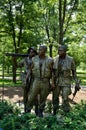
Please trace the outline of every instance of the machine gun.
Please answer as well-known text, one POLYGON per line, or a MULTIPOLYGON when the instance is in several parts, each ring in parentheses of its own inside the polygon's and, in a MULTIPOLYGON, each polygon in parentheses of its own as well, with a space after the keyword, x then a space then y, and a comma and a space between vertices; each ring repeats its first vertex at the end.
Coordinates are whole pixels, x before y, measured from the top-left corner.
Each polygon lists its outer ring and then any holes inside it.
POLYGON ((29 55, 30 54, 26 54, 14 53, 5 53, 6 56, 19 57, 28 57, 29 55))
POLYGON ((74 90, 72 101, 76 95, 77 91, 78 91, 82 88, 80 88, 80 82, 82 81, 78 80, 76 82, 75 88, 75 92, 74 90))

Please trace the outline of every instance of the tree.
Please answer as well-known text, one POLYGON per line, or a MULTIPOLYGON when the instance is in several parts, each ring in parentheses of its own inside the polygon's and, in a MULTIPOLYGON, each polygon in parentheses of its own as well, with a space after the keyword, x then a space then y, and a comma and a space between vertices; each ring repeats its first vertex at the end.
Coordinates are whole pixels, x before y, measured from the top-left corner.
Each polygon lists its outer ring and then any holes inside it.
MULTIPOLYGON (((2 16, 5 21, 4 20, 4 25, 3 29, 4 29, 3 33, 6 35, 7 33, 10 37, 10 39, 13 45, 12 52, 13 50, 16 54, 17 53, 19 52, 22 45, 22 37, 25 26, 25 15, 24 10, 25 4, 31 4, 37 0, 29 1, 29 2, 26 0, 25 1, 21 0, 6 0, 4 1, 0 1, 1 5, 0 7, 2 12, 1 16, 2 16)), ((16 68, 17 60, 14 56, 13 59, 13 82, 17 83, 16 82, 16 68)))
MULTIPOLYGON (((50 50, 50 56, 52 56, 52 53, 55 52, 54 56, 57 52, 57 48, 58 44, 63 44, 65 43, 70 46, 69 52, 71 55, 74 54, 75 57, 80 56, 75 54, 76 53, 71 53, 76 49, 70 48, 77 44, 78 50, 78 51, 82 52, 81 51, 79 46, 83 43, 81 42, 85 42, 85 37, 86 28, 85 30, 86 24, 85 20, 86 14, 85 10, 86 6, 86 1, 84 0, 28 0, 5 0, 0 2, 0 39, 1 37, 0 42, 3 47, 4 44, 4 51, 19 53, 25 53, 28 47, 32 46, 36 46, 42 43, 46 43, 50 50)), ((17 59, 14 58, 13 69, 14 74, 13 78, 14 77, 13 81, 16 82, 16 65, 17 59)), ((80 59, 78 58, 74 58, 76 59, 78 64, 80 63, 80 59)), ((82 49, 83 51, 83 46, 82 49)))
POLYGON ((64 44, 65 34, 66 36, 67 31, 71 18, 72 14, 77 10, 78 2, 78 0, 57 0, 59 1, 55 0, 40 0, 38 1, 39 5, 38 3, 39 9, 43 10, 42 11, 42 18, 43 16, 42 22, 46 33, 45 34, 45 38, 47 38, 43 40, 48 41, 50 49, 50 56, 52 56, 52 47, 54 43, 58 45, 59 44, 64 44))

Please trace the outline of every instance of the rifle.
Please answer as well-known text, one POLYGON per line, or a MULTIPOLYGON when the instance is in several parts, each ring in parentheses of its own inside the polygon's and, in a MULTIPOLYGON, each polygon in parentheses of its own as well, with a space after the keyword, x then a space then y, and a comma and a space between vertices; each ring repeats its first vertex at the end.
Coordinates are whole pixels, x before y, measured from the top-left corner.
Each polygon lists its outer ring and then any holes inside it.
POLYGON ((26 54, 14 53, 5 53, 6 56, 19 57, 28 57, 29 55, 30 54, 26 54))
POLYGON ((82 88, 80 88, 80 82, 82 81, 78 80, 76 82, 75 88, 75 92, 74 90, 72 101, 76 95, 77 91, 78 91, 82 88))

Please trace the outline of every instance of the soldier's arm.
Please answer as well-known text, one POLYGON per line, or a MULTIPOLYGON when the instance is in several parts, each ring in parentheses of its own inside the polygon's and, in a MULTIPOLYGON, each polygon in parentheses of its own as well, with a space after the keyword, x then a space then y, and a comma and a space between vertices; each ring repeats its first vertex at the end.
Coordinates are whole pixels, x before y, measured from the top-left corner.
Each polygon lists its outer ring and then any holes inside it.
POLYGON ((51 85, 54 89, 56 87, 55 84, 55 69, 53 68, 54 64, 54 61, 52 59, 51 68, 52 74, 51 81, 51 85))
POLYGON ((32 74, 33 62, 33 60, 28 71, 26 77, 26 81, 28 81, 29 76, 31 79, 32 74))
POLYGON ((32 57, 32 61, 30 69, 30 72, 32 75, 33 71, 32 73, 34 66, 34 62, 32 57))
POLYGON ((71 68, 72 72, 72 76, 75 81, 77 79, 76 68, 75 63, 73 58, 72 60, 71 68))
POLYGON ((74 60, 73 59, 72 66, 72 72, 73 78, 75 82, 75 86, 76 88, 80 88, 79 85, 80 81, 77 76, 75 64, 74 60))
POLYGON ((53 63, 54 65, 53 59, 51 59, 50 62, 49 66, 52 73, 53 67, 53 63))
POLYGON ((17 65, 17 67, 21 67, 20 68, 24 66, 24 59, 20 61, 17 65))
POLYGON ((56 85, 56 78, 55 73, 55 69, 53 69, 52 74, 52 86, 55 87, 56 85))

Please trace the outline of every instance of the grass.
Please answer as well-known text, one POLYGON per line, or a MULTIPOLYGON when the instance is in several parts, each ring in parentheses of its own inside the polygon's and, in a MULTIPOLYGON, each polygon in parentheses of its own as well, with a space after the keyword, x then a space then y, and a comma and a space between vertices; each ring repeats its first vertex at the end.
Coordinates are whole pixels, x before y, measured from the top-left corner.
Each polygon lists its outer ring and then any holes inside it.
POLYGON ((86 71, 84 70, 78 70, 77 72, 77 76, 81 81, 81 85, 82 85, 86 86, 86 71))
POLYGON ((18 87, 22 85, 22 81, 18 80, 17 81, 15 85, 15 82, 14 84, 12 80, 8 79, 3 79, 5 80, 1 79, 0 80, 0 87, 4 86, 5 87, 9 87, 10 86, 14 87, 18 87))

